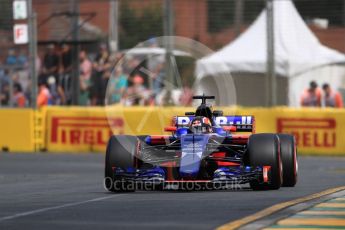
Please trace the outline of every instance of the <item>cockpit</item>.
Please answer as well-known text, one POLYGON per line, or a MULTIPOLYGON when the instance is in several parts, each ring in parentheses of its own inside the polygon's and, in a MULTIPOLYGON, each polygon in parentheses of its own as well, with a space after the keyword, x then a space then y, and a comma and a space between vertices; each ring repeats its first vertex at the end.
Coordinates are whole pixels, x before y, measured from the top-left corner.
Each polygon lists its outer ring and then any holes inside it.
POLYGON ((213 133, 212 123, 211 122, 209 118, 200 116, 197 116, 190 122, 189 129, 191 133, 196 134, 202 134, 213 133))

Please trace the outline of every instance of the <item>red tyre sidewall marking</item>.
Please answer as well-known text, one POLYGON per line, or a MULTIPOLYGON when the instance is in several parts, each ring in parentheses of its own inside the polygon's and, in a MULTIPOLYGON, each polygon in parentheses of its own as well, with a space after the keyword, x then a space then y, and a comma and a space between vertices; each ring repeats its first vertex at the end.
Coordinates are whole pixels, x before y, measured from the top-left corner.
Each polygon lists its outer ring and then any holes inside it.
POLYGON ((294 139, 294 179, 296 184, 297 180, 298 166, 297 157, 297 146, 295 140, 295 136, 294 139))
POLYGON ((279 172, 280 176, 279 174, 280 180, 280 184, 282 184, 283 180, 283 174, 282 169, 283 171, 282 167, 281 152, 281 146, 279 136, 278 139, 278 157, 279 167, 278 165, 279 169, 279 172))

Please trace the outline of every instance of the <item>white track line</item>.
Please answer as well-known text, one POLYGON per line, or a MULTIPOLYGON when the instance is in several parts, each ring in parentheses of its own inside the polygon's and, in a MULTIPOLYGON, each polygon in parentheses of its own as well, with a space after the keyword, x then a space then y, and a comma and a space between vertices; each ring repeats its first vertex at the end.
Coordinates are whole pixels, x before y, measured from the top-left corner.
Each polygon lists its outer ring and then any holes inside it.
POLYGON ((13 215, 2 217, 0 217, 0 222, 2 222, 8 220, 16 219, 16 218, 28 216, 49 211, 65 208, 75 206, 81 205, 94 202, 101 201, 113 198, 118 196, 125 195, 123 194, 119 194, 117 195, 113 195, 102 197, 97 198, 89 200, 77 202, 50 207, 39 209, 34 210, 25 212, 19 213, 13 215))

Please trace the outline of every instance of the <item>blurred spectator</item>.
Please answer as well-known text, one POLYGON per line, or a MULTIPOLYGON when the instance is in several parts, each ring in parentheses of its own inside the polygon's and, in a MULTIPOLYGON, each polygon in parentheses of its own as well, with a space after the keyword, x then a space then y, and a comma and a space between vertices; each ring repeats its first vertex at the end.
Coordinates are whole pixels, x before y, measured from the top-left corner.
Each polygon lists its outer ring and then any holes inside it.
POLYGON ((37 54, 36 59, 36 70, 39 75, 41 75, 42 67, 42 60, 39 54, 38 56, 37 54))
POLYGON ((47 80, 48 86, 50 93, 51 96, 50 97, 49 104, 52 105, 59 105, 64 104, 65 100, 65 95, 63 90, 61 86, 56 83, 56 79, 52 76, 50 76, 47 80))
POLYGON ((62 47, 61 54, 60 59, 61 57, 60 74, 60 84, 64 93, 66 99, 65 103, 70 105, 72 97, 71 86, 71 82, 72 62, 72 51, 69 45, 67 44, 63 44, 62 47))
POLYGON ((93 72, 91 82, 90 97, 91 95, 91 104, 94 105, 98 105, 102 104, 102 95, 104 95, 104 93, 102 93, 103 87, 103 79, 105 71, 109 68, 110 68, 109 57, 109 53, 105 44, 101 44, 99 52, 96 57, 95 61, 93 64, 93 72))
POLYGON ((322 95, 321 89, 320 89, 315 81, 311 81, 310 83, 310 87, 309 88, 304 90, 303 94, 301 96, 301 106, 306 107, 321 107, 321 93, 322 95))
POLYGON ((17 67, 14 73, 12 74, 13 82, 16 82, 20 84, 22 91, 24 94, 31 89, 28 88, 30 80, 29 65, 27 50, 27 47, 22 47, 20 48, 19 49, 19 53, 17 56, 17 67))
POLYGON ((27 67, 28 65, 28 59, 26 49, 21 49, 19 54, 17 58, 17 64, 21 66, 22 67, 27 67))
POLYGON ((5 85, 10 83, 10 79, 9 72, 7 69, 3 69, 5 70, 0 71, 0 81, 1 85, 5 85))
POLYGON ((10 101, 10 83, 11 79, 9 70, 6 68, 5 68, 0 71, 0 97, 1 105, 4 106, 8 106, 10 101))
POLYGON ((19 107, 22 108, 26 106, 26 98, 23 92, 22 87, 19 83, 15 83, 13 87, 13 104, 15 107, 19 107))
POLYGON ((61 48, 61 72, 65 74, 70 73, 72 69, 72 51, 69 45, 67 44, 63 44, 61 48))
POLYGON ((10 89, 9 84, 4 84, 6 85, 1 85, 1 91, 0 98, 2 107, 3 106, 8 106, 9 104, 10 93, 10 89))
POLYGON ((45 78, 45 82, 51 76, 53 76, 56 80, 57 84, 59 84, 58 74, 59 64, 59 57, 56 53, 55 46, 52 44, 47 46, 47 50, 45 55, 44 56, 43 60, 42 73, 42 77, 45 78))
POLYGON ((165 75, 164 70, 164 63, 159 63, 156 68, 155 73, 152 77, 153 77, 153 92, 155 97, 161 93, 162 89, 164 86, 164 79, 165 75))
POLYGON ((110 87, 107 89, 109 89, 110 101, 111 104, 116 103, 120 103, 122 98, 124 98, 126 90, 127 90, 128 86, 128 78, 123 72, 122 67, 117 67, 113 76, 110 81, 110 87))
POLYGON ((191 106, 193 101, 193 91, 190 87, 186 86, 184 86, 180 97, 180 102, 178 103, 182 106, 191 106))
POLYGON ((133 84, 128 90, 128 96, 126 99, 126 105, 145 105, 147 101, 145 100, 149 99, 149 94, 147 90, 143 84, 144 82, 144 78, 139 75, 135 75, 132 80, 133 84))
POLYGON ((81 51, 80 54, 79 59, 80 57, 80 90, 79 101, 79 105, 88 105, 89 99, 90 79, 91 79, 92 71, 92 64, 87 55, 86 51, 81 51))
POLYGON ((138 73, 138 67, 140 64, 140 62, 136 57, 129 55, 126 54, 126 59, 127 59, 124 66, 123 65, 123 70, 126 74, 127 73, 132 77, 138 73))
POLYGON ((7 65, 16 65, 17 63, 17 59, 15 49, 12 48, 8 50, 8 54, 6 58, 5 63, 7 65))
POLYGON ((46 83, 45 78, 40 78, 39 80, 38 87, 39 85, 37 100, 37 107, 40 108, 44 106, 45 106, 49 105, 51 97, 51 95, 46 83))
POLYGON ((329 84, 325 83, 326 84, 323 84, 322 88, 324 92, 323 97, 323 104, 325 107, 342 108, 343 106, 343 102, 342 95, 338 92, 332 89, 331 88, 329 84))
POLYGON ((105 67, 102 79, 101 91, 100 98, 98 105, 104 105, 106 95, 107 91, 108 83, 113 71, 111 63, 116 63, 116 57, 113 55, 111 55, 108 60, 108 62, 105 67))

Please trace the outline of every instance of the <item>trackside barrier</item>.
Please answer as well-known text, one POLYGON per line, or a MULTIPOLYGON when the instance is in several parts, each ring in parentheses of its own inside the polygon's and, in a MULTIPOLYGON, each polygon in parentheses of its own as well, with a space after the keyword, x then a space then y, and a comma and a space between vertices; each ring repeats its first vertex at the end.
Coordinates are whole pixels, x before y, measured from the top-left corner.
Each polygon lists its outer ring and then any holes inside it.
MULTIPOLYGON (((47 125, 46 134, 46 147, 48 151, 58 151, 83 152, 87 151, 104 152, 108 138, 113 134, 130 134, 134 135, 157 134, 169 134, 162 131, 164 127, 170 124, 171 120, 174 115, 182 115, 187 111, 193 111, 193 108, 169 107, 129 107, 113 106, 115 107, 105 109, 91 107, 87 108, 73 107, 66 108, 62 107, 47 107, 45 112, 47 125)), ((256 108, 229 107, 223 108, 224 114, 241 115, 254 115, 256 120, 256 133, 267 132, 289 133, 294 134, 298 143, 298 148, 301 153, 320 154, 345 155, 345 139, 343 135, 345 128, 345 109, 338 110, 328 109, 295 109, 280 107, 268 109, 264 108, 256 108)))
POLYGON ((294 135, 297 141, 299 152, 309 154, 320 154, 325 155, 329 154, 334 155, 345 155, 345 140, 344 136, 345 124, 345 109, 306 109, 308 108, 300 109, 282 108, 276 108, 271 109, 249 108, 238 108, 236 111, 237 114, 251 114, 255 116, 257 133, 265 132, 289 133, 294 135))
POLYGON ((31 152, 35 150, 34 139, 34 112, 30 109, 0 109, 0 147, 2 151, 19 152, 31 152))
MULTIPOLYGON (((129 107, 115 106, 110 108, 92 107, 48 107, 40 111, 35 111, 28 109, 0 109, 0 148, 5 151, 18 152, 29 152, 45 150, 49 152, 104 152, 109 137, 114 134, 124 134, 137 135, 154 134, 158 135, 167 133, 163 132, 164 127, 170 125, 172 117, 176 115, 183 115, 187 111, 193 111, 193 108, 171 107, 129 107)), ((256 133, 267 132, 290 133, 295 135, 300 153, 317 154, 345 155, 345 140, 344 136, 345 124, 345 109, 293 109, 282 107, 268 109, 264 108, 256 108, 229 107, 216 109, 224 109, 224 114, 235 115, 254 115, 256 120, 256 133)))
POLYGON ((163 127, 171 123, 173 113, 183 114, 184 109, 178 108, 166 108, 162 109, 151 107, 126 107, 116 106, 108 109, 93 107, 86 108, 76 107, 70 107, 66 108, 60 107, 46 107, 46 122, 47 126, 46 141, 46 146, 48 151, 58 151, 82 152, 89 151, 104 152, 109 137, 113 134, 130 134, 134 135, 155 134, 163 134, 163 127))

